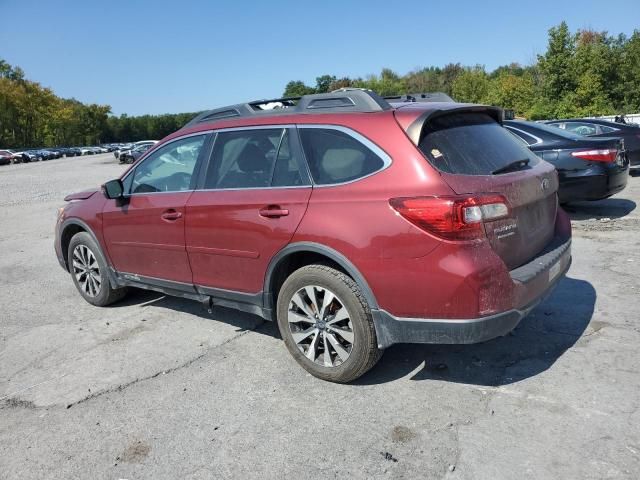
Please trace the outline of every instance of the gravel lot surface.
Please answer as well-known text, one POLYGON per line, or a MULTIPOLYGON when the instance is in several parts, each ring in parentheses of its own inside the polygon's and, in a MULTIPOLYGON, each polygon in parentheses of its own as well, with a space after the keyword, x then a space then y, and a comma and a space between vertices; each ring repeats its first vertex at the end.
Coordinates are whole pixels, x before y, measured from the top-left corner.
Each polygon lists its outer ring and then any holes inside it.
POLYGON ((583 479, 640 478, 640 273, 640 177, 631 178, 627 189, 609 200, 570 207, 574 225, 573 266, 550 299, 534 311, 511 335, 477 346, 393 346, 372 371, 352 385, 335 385, 315 379, 298 367, 278 338, 276 326, 247 314, 217 308, 211 316, 197 303, 138 291, 112 308, 98 309, 84 302, 55 258, 52 244, 56 210, 65 194, 95 186, 123 171, 111 154, 0 167, 0 479, 318 478, 583 479))

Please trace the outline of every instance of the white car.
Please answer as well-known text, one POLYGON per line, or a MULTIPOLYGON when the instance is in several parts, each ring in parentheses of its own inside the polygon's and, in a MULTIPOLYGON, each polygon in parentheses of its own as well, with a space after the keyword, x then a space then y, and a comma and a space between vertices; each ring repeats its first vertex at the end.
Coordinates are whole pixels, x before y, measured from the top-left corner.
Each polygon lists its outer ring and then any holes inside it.
POLYGON ((126 152, 127 153, 136 148, 143 145, 154 145, 159 142, 156 140, 144 140, 129 144, 128 144, 114 151, 113 153, 116 159, 119 159, 120 154, 126 152))

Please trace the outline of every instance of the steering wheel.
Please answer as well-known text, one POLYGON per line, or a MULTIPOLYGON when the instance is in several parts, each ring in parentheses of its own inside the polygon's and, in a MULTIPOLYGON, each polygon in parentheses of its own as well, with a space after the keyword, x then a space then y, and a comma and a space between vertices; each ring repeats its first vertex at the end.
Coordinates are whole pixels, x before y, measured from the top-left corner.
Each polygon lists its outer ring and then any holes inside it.
POLYGON ((188 190, 190 186, 191 180, 191 174, 184 172, 177 172, 165 178, 162 187, 165 192, 172 191, 181 191, 188 190))

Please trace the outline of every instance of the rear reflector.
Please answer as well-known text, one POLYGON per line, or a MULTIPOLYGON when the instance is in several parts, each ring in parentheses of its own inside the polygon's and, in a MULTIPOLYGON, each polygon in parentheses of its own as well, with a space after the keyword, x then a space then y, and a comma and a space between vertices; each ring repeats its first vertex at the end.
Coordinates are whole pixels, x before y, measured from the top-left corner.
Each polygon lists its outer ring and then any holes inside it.
POLYGON ((585 160, 610 163, 615 161, 618 153, 618 149, 600 149, 598 150, 589 150, 573 152, 570 154, 574 157, 580 158, 585 160))
POLYGON ((483 194, 470 196, 412 197, 394 198, 389 201, 392 208, 409 221, 420 228, 439 237, 450 240, 471 240, 484 237, 484 227, 483 222, 495 220, 509 216, 509 206, 504 196, 493 194, 483 194))

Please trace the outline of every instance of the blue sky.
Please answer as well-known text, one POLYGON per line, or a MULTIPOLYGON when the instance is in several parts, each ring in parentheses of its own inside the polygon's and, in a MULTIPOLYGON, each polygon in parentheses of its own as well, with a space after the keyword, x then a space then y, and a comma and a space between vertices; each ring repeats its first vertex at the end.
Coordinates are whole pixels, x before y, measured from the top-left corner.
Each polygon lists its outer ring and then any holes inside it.
POLYGON ((299 79, 313 85, 316 77, 326 73, 341 76, 365 76, 387 67, 403 74, 419 66, 442 65, 451 62, 486 65, 488 69, 514 61, 529 64, 546 48, 547 29, 565 19, 572 30, 585 27, 630 35, 640 24, 640 0, 582 1, 539 0, 535 1, 427 1, 316 1, 274 0, 259 2, 236 1, 48 0, 0 0, 0 57, 23 68, 29 78, 53 89, 60 96, 111 105, 114 113, 136 114, 195 111, 247 100, 280 96, 288 80, 299 79))

